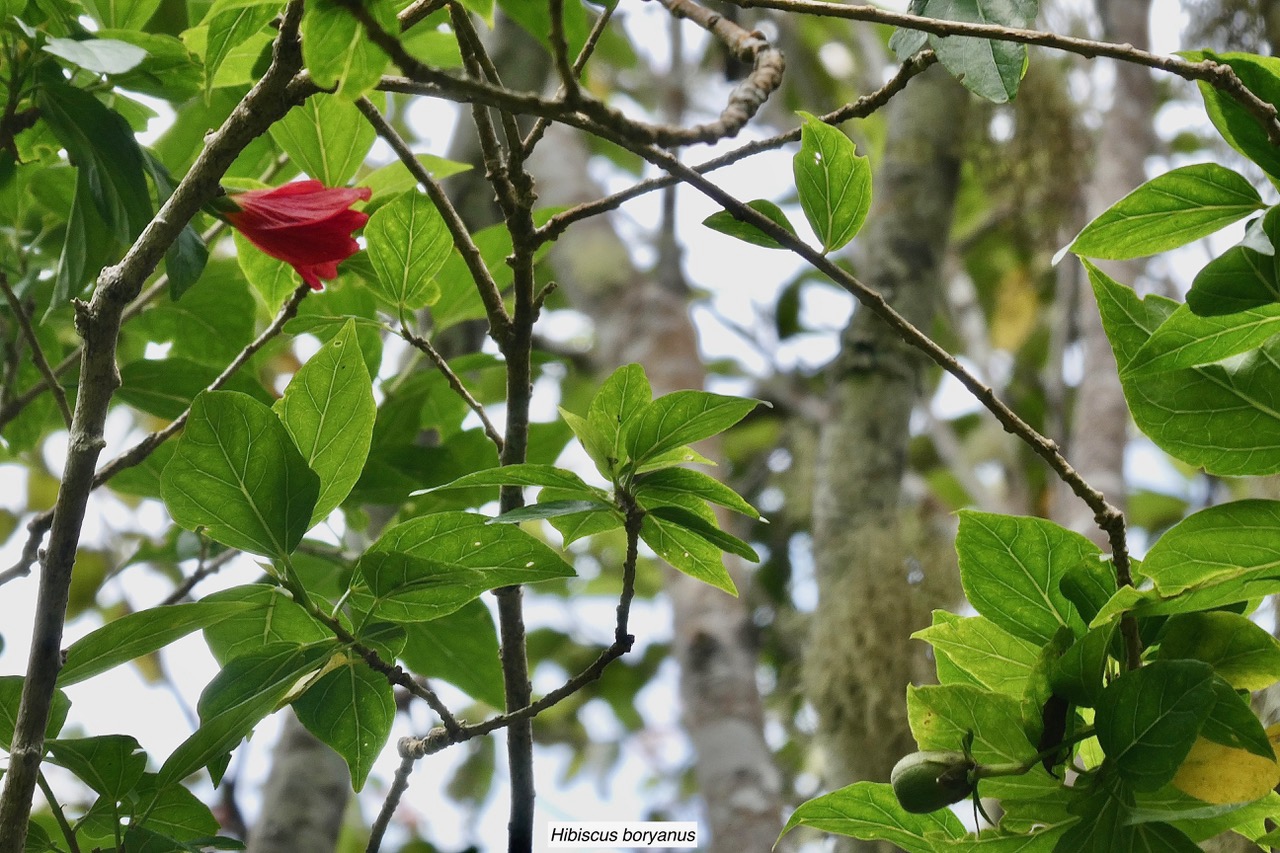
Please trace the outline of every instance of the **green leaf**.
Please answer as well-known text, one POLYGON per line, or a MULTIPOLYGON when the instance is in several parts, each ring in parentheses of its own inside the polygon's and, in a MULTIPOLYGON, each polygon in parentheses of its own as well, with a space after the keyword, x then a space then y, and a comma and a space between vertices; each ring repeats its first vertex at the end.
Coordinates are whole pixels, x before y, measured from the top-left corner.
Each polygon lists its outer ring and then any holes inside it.
MULTIPOLYGON (((418 180, 408 169, 402 161, 397 160, 375 170, 364 177, 360 183, 371 190, 371 202, 379 202, 386 196, 399 194, 417 187, 418 180)), ((469 164, 453 161, 429 154, 416 154, 415 158, 429 174, 439 180, 467 171, 473 167, 469 164)))
POLYGON ((1100 559, 1100 550, 1084 537, 1043 519, 962 511, 956 544, 962 584, 966 595, 977 611, 1016 636, 1039 643, 1048 642, 1062 625, 1070 627, 1078 634, 1083 633, 1084 623, 1060 587, 1060 579, 1073 567, 1100 559))
POLYGON ((1069 250, 1083 256, 1106 259, 1128 259, 1161 253, 1211 234, 1265 206, 1256 190, 1245 178, 1232 170, 1214 163, 1203 163, 1176 168, 1147 182, 1117 202, 1086 226, 1069 246, 1069 250))
POLYGON ((644 516, 641 527, 641 538, 660 557, 674 568, 696 579, 736 596, 737 590, 731 577, 724 567, 721 549, 686 527, 660 518, 650 513, 644 516))
POLYGON ((1204 662, 1185 661, 1155 661, 1140 669, 1122 673, 1102 692, 1095 718, 1098 739, 1109 760, 1113 762, 1121 778, 1138 791, 1152 791, 1169 782, 1190 750, 1201 727, 1216 703, 1212 668, 1204 662))
POLYGON ((359 597, 355 598, 356 603, 378 617, 400 623, 423 622, 453 613, 485 591, 501 584, 491 582, 485 574, 470 568, 406 553, 369 550, 360 560, 358 566, 359 578, 368 588, 373 598, 367 603, 359 597))
POLYGON ((1137 426, 1166 452, 1190 464, 1204 467, 1211 473, 1223 475, 1265 474, 1280 471, 1280 341, 1262 347, 1258 355, 1227 366, 1213 365, 1137 376, 1125 371, 1158 326, 1175 311, 1175 302, 1154 295, 1142 300, 1129 288, 1116 282, 1086 261, 1086 266, 1099 306, 1104 326, 1121 372, 1121 385, 1137 426))
POLYGON ((227 3, 215 3, 206 17, 208 27, 205 50, 205 79, 206 101, 210 92, 214 87, 219 71, 237 47, 259 32, 278 14, 280 7, 278 0, 234 0, 227 3))
POLYGON ((1203 317, 1230 314, 1270 305, 1280 301, 1280 261, 1277 257, 1275 246, 1280 243, 1280 207, 1271 207, 1262 218, 1250 222, 1243 240, 1204 266, 1196 276, 1185 302, 1194 313, 1203 317))
POLYGON ((261 297, 270 310, 274 310, 297 289, 300 280, 295 270, 287 263, 267 255, 256 248, 239 231, 233 234, 236 250, 236 260, 245 277, 261 297))
MULTIPOLYGON (((785 249, 783 245, 755 225, 740 220, 727 210, 721 210, 705 218, 701 224, 711 229, 754 245, 777 249, 785 249)), ((747 202, 748 206, 760 213, 793 235, 797 232, 779 206, 773 202, 765 199, 758 199, 747 202)))
MULTIPOLYGON (((326 91, 336 88, 336 94, 344 99, 355 100, 378 82, 389 60, 385 53, 368 38, 362 24, 338 0, 320 0, 307 6, 302 25, 303 57, 315 83, 326 91)), ((389 3, 373 1, 363 5, 367 12, 389 33, 397 33, 399 29, 394 10, 389 3)))
POLYGON ((717 527, 714 523, 683 507, 672 505, 660 505, 647 508, 648 513, 663 523, 683 528, 697 535, 721 551, 734 554, 752 562, 759 562, 759 556, 748 544, 717 527))
POLYGON ((1280 501, 1246 500, 1217 505, 1193 514, 1165 532, 1149 551, 1142 567, 1163 599, 1195 591, 1200 610, 1252 598, 1256 588, 1246 593, 1242 581, 1275 583, 1280 580, 1280 501))
POLYGON ((317 679, 293 705, 299 719, 308 730, 344 758, 350 770, 353 790, 359 792, 388 738, 396 710, 392 688, 387 679, 362 662, 354 660, 317 679))
POLYGON ((715 479, 699 471, 682 468, 666 468, 641 475, 636 479, 633 491, 637 500, 644 506, 651 506, 663 503, 682 504, 682 500, 691 497, 722 506, 756 520, 762 519, 759 512, 732 489, 715 479))
POLYGON ((169 281, 169 294, 171 299, 176 302, 198 281, 208 261, 208 249, 199 233, 189 223, 170 246, 165 255, 165 268, 169 281))
POLYGON ((281 588, 269 584, 247 584, 214 593, 199 603, 234 605, 225 616, 213 620, 203 626, 205 640, 215 659, 224 667, 232 659, 255 651, 268 644, 289 644, 301 646, 317 643, 333 637, 331 631, 313 618, 281 588))
POLYGON ((1083 707, 1097 707, 1105 684, 1109 654, 1117 628, 1116 623, 1112 622, 1092 629, 1069 648, 1050 669, 1050 681, 1053 693, 1083 707))
POLYGON ((959 751, 968 731, 974 732, 973 755, 978 762, 995 763, 1022 762, 1034 756, 1037 750, 1028 737, 1024 724, 1020 700, 1002 693, 995 693, 966 685, 932 685, 923 687, 908 687, 907 700, 908 717, 912 732, 921 750, 944 750, 959 751))
POLYGON ((1089 561, 1067 569, 1059 581, 1059 587, 1065 597, 1074 605, 1084 621, 1089 624, 1117 591, 1117 583, 1111 564, 1098 561, 1089 561))
POLYGON ((61 82, 60 78, 46 76, 36 91, 36 102, 41 116, 87 181, 86 187, 98 213, 119 243, 130 243, 150 220, 152 209, 145 176, 142 152, 126 121, 117 113, 109 109, 89 93, 61 82))
POLYGON ((252 731, 253 727, 291 693, 302 678, 317 672, 336 647, 330 642, 301 647, 291 644, 273 643, 230 661, 203 691, 197 707, 202 725, 173 751, 159 772, 159 785, 165 786, 177 783, 229 751, 252 731))
POLYGON ((685 445, 716 435, 734 425, 754 409, 761 402, 754 399, 724 396, 696 390, 672 392, 651 402, 628 420, 629 428, 624 436, 629 458, 637 468, 665 453, 678 450, 685 445))
POLYGON ((67 650, 65 663, 58 676, 60 686, 70 686, 133 659, 156 651, 188 634, 227 619, 250 605, 235 601, 205 599, 201 601, 153 608, 128 614, 99 628, 72 644, 67 650))
POLYGON ((356 334, 355 322, 349 319, 339 333, 326 343, 293 377, 275 409, 309 468, 319 477, 320 490, 307 527, 319 523, 346 498, 360 477, 369 449, 376 416, 376 405, 356 334))
POLYGON ((67 38, 49 37, 42 50, 92 72, 107 74, 122 74, 136 67, 145 59, 147 52, 141 48, 123 41, 107 38, 88 38, 81 41, 67 38))
POLYGON ((141 29, 150 19, 160 5, 160 0, 91 0, 83 5, 104 28, 141 29))
POLYGON ((1126 368, 1126 372, 1137 375, 1150 374, 1211 364, 1259 347, 1275 337, 1280 330, 1280 303, 1273 303, 1243 312, 1204 317, 1194 314, 1187 305, 1180 306, 1154 332, 1126 368))
POLYGON ((574 576, 574 571, 557 553, 517 526, 489 524, 490 519, 483 515, 459 512, 445 512, 423 516, 395 525, 384 532, 373 548, 377 551, 395 551, 480 571, 490 588, 574 576))
POLYGON ((857 156, 854 143, 838 128, 828 125, 809 113, 798 112, 802 120, 801 148, 793 158, 793 172, 802 207, 811 226, 822 242, 823 253, 841 248, 855 236, 864 223, 871 201, 871 169, 867 158, 857 156))
POLYGON ((1215 673, 1236 689, 1254 691, 1264 689, 1280 680, 1280 641, 1246 616, 1222 611, 1179 614, 1170 618, 1160 633, 1159 659, 1192 659, 1204 661, 1214 667, 1215 673))
POLYGON ((911 635, 915 639, 927 642, 933 647, 935 657, 944 656, 971 677, 978 685, 994 692, 1020 697, 1026 689, 1038 657, 1039 647, 1006 631, 985 617, 958 618, 943 611, 934 611, 932 625, 911 635))
POLYGON ((126 73, 115 76, 114 83, 121 88, 165 99, 177 105, 189 100, 201 91, 204 77, 204 70, 199 60, 178 38, 167 34, 108 28, 98 32, 98 38, 110 38, 133 45, 143 50, 145 54, 140 64, 126 73))
POLYGON ((118 801, 131 790, 142 776, 147 764, 147 756, 136 739, 126 735, 107 735, 87 738, 49 740, 45 743, 53 762, 71 771, 83 782, 96 792, 112 800, 118 801))
POLYGON ((1222 677, 1215 676, 1213 680, 1214 704, 1199 733, 1205 739, 1236 749, 1245 751, 1272 761, 1277 757, 1261 723, 1250 707, 1247 699, 1238 694, 1222 677))
MULTIPOLYGON (((526 0, 498 0, 498 5, 509 18, 517 23, 545 47, 549 47, 550 17, 547 4, 526 2, 526 0)), ((563 21, 570 59, 578 55, 585 43, 591 26, 582 2, 565 2, 563 6, 563 21)), ((488 0, 483 0, 490 8, 489 20, 492 21, 492 3, 488 0)), ((471 0, 467 5, 481 5, 475 0, 471 0)))
MULTIPOLYGON (((128 328, 146 335, 148 341, 171 342, 168 358, 181 358, 211 366, 217 375, 255 336, 254 316, 255 310, 254 300, 243 278, 229 262, 216 262, 208 267, 197 283, 184 293, 180 301, 156 304, 131 321, 128 328)), ((235 383, 243 380, 233 378, 230 390, 240 390, 235 383)), ((256 381, 246 383, 260 387, 256 381)))
POLYGON ((494 517, 490 522, 496 524, 516 524, 532 521, 542 520, 596 510, 608 510, 613 508, 611 503, 594 500, 560 500, 558 501, 539 502, 533 505, 516 508, 494 517))
POLYGON ((603 475, 613 479, 626 456, 626 436, 636 418, 652 401, 652 390, 642 365, 628 364, 617 368, 603 383, 589 405, 585 421, 561 411, 566 420, 603 475))
POLYGON ((49 311, 55 311, 66 306, 71 297, 79 294, 84 285, 96 277, 99 272, 117 253, 120 241, 98 212, 89 184, 89 170, 80 168, 77 172, 75 192, 66 225, 66 232, 56 271, 55 283, 48 305, 49 311))
POLYGON ((211 537, 224 544, 264 556, 284 557, 293 551, 308 528, 319 491, 319 479, 309 468, 285 429, 270 409, 247 396, 234 392, 202 392, 192 405, 191 414, 172 460, 165 468, 162 483, 163 498, 176 523, 189 529, 206 527, 211 537))
POLYGON ((443 217, 429 198, 416 190, 411 190, 393 199, 374 213, 365 228, 369 257, 376 271, 378 289, 390 302, 404 310, 414 310, 434 303, 440 296, 440 287, 434 279, 454 251, 453 241, 443 217))
MULTIPOLYGON (((975 94, 994 103, 1004 103, 1016 96, 1026 65, 1026 48, 1023 44, 969 37, 930 35, 928 41, 949 73, 975 94)), ((1037 0, 928 0, 921 14, 936 19, 1027 28, 1034 24, 1038 5, 1037 0)))
POLYGON ((302 171, 330 187, 343 186, 355 175, 373 144, 377 133, 352 102, 320 92, 294 108, 270 128, 271 137, 302 171))
MULTIPOLYGON (((24 680, 22 676, 0 676, 0 749, 7 752, 12 744, 24 680)), ((45 731, 46 739, 55 737, 61 730, 71 706, 70 700, 61 689, 55 689, 45 731)))
POLYGON ((405 624, 407 642, 401 657, 414 673, 425 677, 442 679, 495 708, 504 708, 503 680, 496 629, 492 614, 482 601, 472 600, 454 612, 428 622, 413 622, 405 624))
POLYGON ((903 810, 888 783, 859 782, 803 803, 792 814, 782 831, 783 835, 798 826, 805 826, 866 841, 885 841, 909 853, 936 853, 936 837, 959 839, 966 833, 963 825, 953 812, 945 809, 928 814, 912 814, 903 810))
MULTIPOLYGON (((219 368, 178 357, 169 357, 162 359, 144 359, 128 363, 121 368, 121 386, 117 396, 120 400, 140 410, 167 420, 176 419, 190 407, 195 398, 220 376, 219 368)), ((245 374, 235 374, 222 386, 226 390, 242 393, 266 405, 271 404, 272 396, 254 380, 245 374)))
MULTIPOLYGON (((1226 141, 1241 154, 1255 163, 1274 180, 1280 178, 1280 152, 1271 144, 1265 129, 1254 115, 1249 112, 1230 94, 1207 83, 1199 82, 1199 86, 1209 118, 1226 141)), ((1210 51, 1193 51, 1179 54, 1193 62, 1206 59, 1228 65, 1248 90, 1270 104, 1280 104, 1280 58, 1259 56, 1245 53, 1214 54, 1210 51)))
POLYGON ((523 463, 503 466, 467 474, 446 484, 427 491, 438 491, 446 489, 509 485, 531 487, 551 487, 604 496, 605 492, 587 485, 579 476, 570 471, 549 465, 523 463))
POLYGON ((173 840, 188 841, 210 838, 218 832, 220 825, 207 806, 183 786, 175 785, 155 789, 156 774, 145 774, 135 789, 140 802, 146 803, 144 827, 173 840))

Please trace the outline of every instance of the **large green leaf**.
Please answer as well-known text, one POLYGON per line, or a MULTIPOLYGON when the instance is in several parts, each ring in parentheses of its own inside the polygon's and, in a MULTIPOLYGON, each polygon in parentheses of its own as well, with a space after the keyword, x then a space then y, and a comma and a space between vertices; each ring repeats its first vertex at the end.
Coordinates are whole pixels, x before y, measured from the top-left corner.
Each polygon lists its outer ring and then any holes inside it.
POLYGON ((1253 754, 1271 761, 1276 759, 1275 753, 1261 722, 1250 707, 1248 701, 1220 676, 1215 676, 1213 680, 1214 704, 1200 731, 1200 736, 1210 741, 1253 754))
POLYGON ((793 172, 803 211, 811 226, 822 242, 822 251, 826 253, 840 248, 849 242, 862 227, 871 204, 871 169, 867 158, 856 155, 855 144, 839 129, 825 123, 809 113, 799 112, 802 122, 801 148, 793 157, 793 172))
POLYGON ((1194 313, 1205 317, 1235 313, 1280 302, 1280 264, 1275 247, 1280 244, 1280 207, 1271 207, 1260 220, 1253 220, 1249 225, 1243 240, 1206 264, 1195 277, 1186 298, 1187 304, 1194 313))
POLYGON ((300 646, 319 642, 332 637, 331 631, 316 620, 278 586, 267 584, 247 584, 216 592, 202 600, 201 604, 234 606, 225 616, 213 620, 203 626, 205 640, 216 660, 224 666, 232 659, 255 651, 267 644, 282 643, 300 646))
POLYGON ((1134 190, 1088 224, 1068 247, 1071 251, 1087 257, 1107 259, 1127 259, 1164 252, 1208 235, 1264 207, 1260 195, 1245 178, 1234 171, 1213 162, 1181 167, 1162 174, 1134 190))
POLYGON ((997 763, 1021 762, 1033 756, 1037 751, 1025 728, 1020 699, 966 685, 931 685, 908 688, 907 707, 912 733, 921 749, 959 751, 968 732, 974 733, 973 757, 980 762, 997 763))
POLYGON ((576 473, 549 465, 523 463, 503 466, 467 474, 433 490, 507 485, 531 487, 551 487, 591 494, 604 493, 587 485, 576 473))
MULTIPOLYGON (((302 27, 304 61, 316 84, 327 90, 336 88, 336 94, 344 99, 355 100, 378 82, 389 61, 385 53, 368 38, 362 24, 337 0, 319 0, 307 5, 302 27)), ((389 33, 398 33, 398 25, 392 4, 375 0, 364 5, 365 10, 389 33)))
POLYGON ((256 724, 275 709, 295 688, 300 680, 317 672, 336 647, 331 643, 320 643, 303 647, 290 643, 272 643, 230 661, 203 691, 198 706, 201 723, 199 728, 173 751, 160 770, 159 781, 162 786, 176 783, 228 752, 250 733, 256 724))
MULTIPOLYGON (((974 94, 996 103, 1004 103, 1016 96, 1026 65, 1026 46, 1018 43, 969 37, 930 35, 928 41, 945 68, 974 94)), ((928 0, 922 11, 923 16, 937 19, 1025 28, 1032 26, 1036 17, 1038 0, 928 0)))
MULTIPOLYGON (((22 676, 0 676, 0 750, 8 751, 12 743, 24 680, 22 676)), ((69 699, 61 689, 55 689, 45 731, 46 738, 55 737, 60 731, 67 718, 71 703, 69 699)))
POLYGON ((1179 306, 1154 332, 1127 367, 1126 372, 1141 375, 1211 364, 1259 347, 1280 333, 1280 303, 1273 303, 1237 313, 1198 317, 1187 305, 1179 306))
POLYGON ((1202 661, 1155 661, 1140 669, 1123 673, 1104 690, 1097 709, 1095 723, 1099 743, 1121 777, 1136 790, 1152 791, 1170 781, 1190 749, 1215 703, 1212 668, 1202 661))
POLYGON ((401 657, 410 669, 417 675, 445 680, 472 696, 496 708, 502 708, 504 700, 502 671, 499 654, 499 644, 492 614, 481 600, 473 600, 454 612, 427 622, 416 621, 406 624, 407 641, 401 657))
POLYGON ((960 839, 965 833, 964 826, 953 812, 944 809, 928 814, 911 814, 902 809, 890 785, 883 783, 860 782, 805 802, 793 812, 783 830, 783 834, 798 826, 806 826, 867 841, 886 841, 909 853, 935 853, 938 838, 960 839))
POLYGON ((36 90, 36 102, 42 118, 66 150, 71 160, 87 179, 86 187, 99 215, 120 243, 130 243, 150 220, 152 211, 150 196, 147 186, 142 152, 126 121, 88 92, 62 82, 60 77, 47 77, 36 90))
POLYGON ((760 513, 732 489, 715 479, 699 471, 682 468, 666 468, 641 475, 636 479, 633 491, 638 501, 645 506, 667 503, 681 505, 691 497, 725 507, 754 519, 760 519, 760 513))
MULTIPOLYGON (((640 534, 643 541, 660 557, 674 568, 696 579, 736 596, 737 592, 735 584, 724 566, 721 548, 684 526, 650 513, 645 515, 642 521, 640 534)), ((601 519, 599 523, 604 524, 607 520, 601 519)))
POLYGON ((389 735, 396 710, 391 686, 384 676, 374 671, 361 661, 351 661, 327 673, 307 688, 306 692, 293 703, 298 718, 309 731, 343 757, 349 766, 353 790, 360 791, 389 735))
POLYGON ((212 90, 220 68, 234 52, 235 48, 262 30, 278 14, 281 4, 276 0, 224 0, 213 5, 205 19, 208 28, 205 49, 205 84, 206 94, 212 90))
POLYGON ((146 50, 120 40, 107 38, 91 38, 80 40, 50 36, 43 47, 44 51, 92 72, 106 74, 122 74, 138 66, 146 56, 146 50))
POLYGON ((1187 658, 1204 661, 1214 667, 1215 673, 1236 689, 1254 691, 1264 689, 1280 680, 1280 641, 1247 617, 1239 614, 1221 611, 1175 615, 1167 621, 1160 635, 1159 657, 1165 659, 1187 658))
MULTIPOLYGON (((129 323, 127 333, 137 331, 150 341, 171 343, 168 357, 207 364, 218 373, 255 338, 255 304, 253 296, 243 277, 231 262, 215 261, 208 265, 197 283, 185 292, 180 300, 163 302, 149 308, 129 323)), ((273 314, 280 304, 278 300, 269 309, 273 314)), ((254 249, 254 253, 262 257, 268 257, 254 249)), ((289 291, 297 284, 290 282, 289 291)))
POLYGON ((330 187, 343 186, 354 176, 366 157, 376 137, 376 132, 352 102, 322 93, 312 96, 294 108, 282 119, 271 126, 270 134, 283 151, 305 172, 330 187))
POLYGON ((408 553, 371 549, 360 560, 358 566, 359 578, 369 590, 370 598, 355 596, 355 603, 375 616, 395 622, 412 623, 423 622, 453 613, 488 589, 505 584, 501 582, 492 582, 489 576, 477 570, 408 553))
POLYGON ((375 551, 395 551, 482 572, 489 588, 574 576, 574 571, 556 552, 518 527, 511 525, 493 525, 485 515, 459 512, 444 512, 419 517, 396 525, 385 531, 374 546, 375 551))
POLYGON ((162 483, 163 498, 176 523, 191 529, 204 526, 215 540, 259 555, 284 557, 293 551, 310 525, 311 513, 319 493, 319 478, 310 470, 288 433, 270 409, 247 396, 234 392, 203 392, 192 405, 191 414, 172 460, 165 468, 162 483))
POLYGON ((72 771, 79 779, 95 791, 112 800, 119 800, 134 787, 146 769, 147 756, 136 739, 126 735, 107 735, 96 737, 52 740, 45 742, 53 762, 72 771))
POLYGON ((1071 568, 1100 558, 1100 550, 1086 538, 1044 519, 965 511, 960 514, 960 524, 956 542, 962 584, 967 597, 977 611, 1016 636, 1042 644, 1049 641, 1061 626, 1068 626, 1078 633, 1083 633, 1084 623, 1060 587, 1060 581, 1071 568))
MULTIPOLYGON (((178 357, 160 359, 143 359, 126 364, 120 369, 121 383, 117 398, 144 412, 169 420, 175 419, 188 409, 196 397, 217 379, 221 372, 218 368, 178 357)), ((260 384, 246 374, 234 374, 223 386, 224 390, 235 391, 247 395, 268 406, 273 399, 260 384)))
POLYGON ((942 611, 935 611, 932 625, 911 635, 913 639, 923 640, 933 646, 935 658, 944 657, 976 684, 992 691, 1020 697, 1026 689, 1038 657, 1039 647, 1035 644, 1011 634, 984 616, 961 618, 942 611))
POLYGON ((421 192, 411 190, 396 197, 375 212, 365 228, 369 257, 377 273, 376 285, 387 300, 402 310, 414 310, 434 303, 440 296, 440 289, 435 279, 454 249, 452 237, 443 217, 429 198, 421 192))
POLYGON ((216 600, 212 599, 153 608, 128 614, 101 627, 72 644, 67 650, 65 663, 59 674, 58 681, 61 686, 69 686, 136 658, 156 651, 190 633, 226 619, 252 606, 247 602, 232 600, 216 600))
POLYGON ((1272 341, 1254 356, 1228 365, 1213 365, 1167 371, 1145 376, 1125 372, 1157 327, 1175 311, 1175 302, 1153 295, 1141 300, 1131 289, 1111 279, 1086 261, 1086 266, 1121 375, 1125 396, 1137 426, 1165 451, 1182 460, 1220 475, 1266 474, 1280 471, 1280 344, 1272 341))
MULTIPOLYGON (((1198 82, 1209 118, 1226 141, 1235 149, 1262 168, 1274 180, 1280 179, 1280 152, 1268 139, 1266 130, 1254 115, 1249 112, 1229 93, 1206 82, 1198 82)), ((1280 58, 1240 53, 1215 54, 1210 51, 1195 51, 1181 54, 1191 61, 1207 59, 1229 65, 1243 84, 1253 93, 1263 100, 1272 104, 1280 104, 1280 58)))
POLYGON ((307 465, 319 478, 320 490, 307 527, 320 522, 345 499, 360 477, 369 449, 376 416, 376 404, 356 333, 355 320, 348 320, 339 333, 327 342, 293 377, 275 408, 280 418, 307 465))
POLYGON ((300 280, 294 268, 287 263, 272 257, 259 250, 241 233, 235 231, 234 238, 237 262, 244 277, 251 285, 271 311, 275 311, 283 302, 299 286, 300 280))
POLYGON ((671 451, 677 451, 685 445, 716 435, 737 423, 761 402, 754 399, 724 396, 696 390, 686 390, 671 393, 654 400, 629 419, 630 426, 625 435, 626 448, 633 464, 638 467, 671 451))

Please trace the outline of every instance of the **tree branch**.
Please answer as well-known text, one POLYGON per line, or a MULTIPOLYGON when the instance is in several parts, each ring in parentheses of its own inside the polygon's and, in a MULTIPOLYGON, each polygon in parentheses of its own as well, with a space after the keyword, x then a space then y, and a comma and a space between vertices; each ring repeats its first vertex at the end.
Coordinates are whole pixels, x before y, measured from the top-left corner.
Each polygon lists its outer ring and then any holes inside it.
POLYGON ((1092 59, 1101 56, 1164 71, 1191 81, 1202 81, 1228 94, 1259 121, 1273 145, 1280 145, 1280 124, 1277 108, 1248 89, 1228 65, 1210 60, 1193 62, 1176 57, 1157 54, 1125 44, 1118 44, 1060 35, 1036 30, 945 20, 889 11, 870 5, 852 5, 816 0, 726 0, 740 8, 765 8, 794 13, 886 24, 941 36, 967 36, 1048 47, 1092 59))
POLYGON ((69 429, 72 423, 72 415, 65 392, 57 380, 45 356, 26 310, 21 301, 10 285, 7 275, 0 271, 0 285, 26 339, 31 352, 32 360, 44 378, 46 384, 52 391, 65 424, 69 429))
POLYGON ((403 322, 398 334, 406 341, 426 355, 441 373, 454 391, 481 420, 485 432, 501 455, 505 441, 488 416, 482 404, 477 401, 443 357, 428 340, 413 333, 403 322))

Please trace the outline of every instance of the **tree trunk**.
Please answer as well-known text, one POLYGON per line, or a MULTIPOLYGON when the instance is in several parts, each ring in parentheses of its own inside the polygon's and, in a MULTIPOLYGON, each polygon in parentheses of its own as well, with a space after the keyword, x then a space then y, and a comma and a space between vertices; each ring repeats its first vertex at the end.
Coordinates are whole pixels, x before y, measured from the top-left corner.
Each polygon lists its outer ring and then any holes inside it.
MULTIPOLYGON (((819 592, 805 667, 806 692, 818 711, 828 786, 834 787, 865 779, 885 782, 896 760, 914 749, 902 696, 908 683, 931 680, 931 666, 920 648, 906 640, 910 633, 929 624, 931 609, 951 604, 960 596, 949 529, 926 512, 903 509, 901 490, 912 409, 921 400, 924 360, 867 310, 856 310, 845 332, 831 378, 829 415, 821 435, 814 503, 814 546, 819 592)), ((875 176, 873 208, 860 238, 859 276, 913 323, 927 328, 939 302, 939 282, 959 176, 966 94, 938 67, 923 74, 888 106, 886 155, 875 176)))
POLYGON ((292 712, 283 713, 283 727, 273 755, 271 772, 264 790, 260 816, 249 838, 247 853, 322 853, 335 849, 350 791, 350 781, 346 764, 340 756, 305 729, 292 712))

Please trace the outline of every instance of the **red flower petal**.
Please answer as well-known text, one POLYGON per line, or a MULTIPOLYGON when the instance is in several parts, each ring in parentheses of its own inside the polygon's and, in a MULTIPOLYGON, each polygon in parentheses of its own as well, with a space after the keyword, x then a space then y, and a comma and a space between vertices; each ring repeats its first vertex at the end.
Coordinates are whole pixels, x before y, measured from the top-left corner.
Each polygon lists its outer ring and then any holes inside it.
POLYGON ((337 277, 338 264, 359 250, 359 244, 350 235, 368 221, 368 215, 349 209, 357 200, 368 200, 372 192, 367 188, 326 188, 320 181, 304 180, 267 190, 257 190, 231 195, 230 200, 240 209, 226 215, 226 219, 261 251, 293 266, 305 282, 316 290, 322 289, 321 279, 331 280, 337 277))

